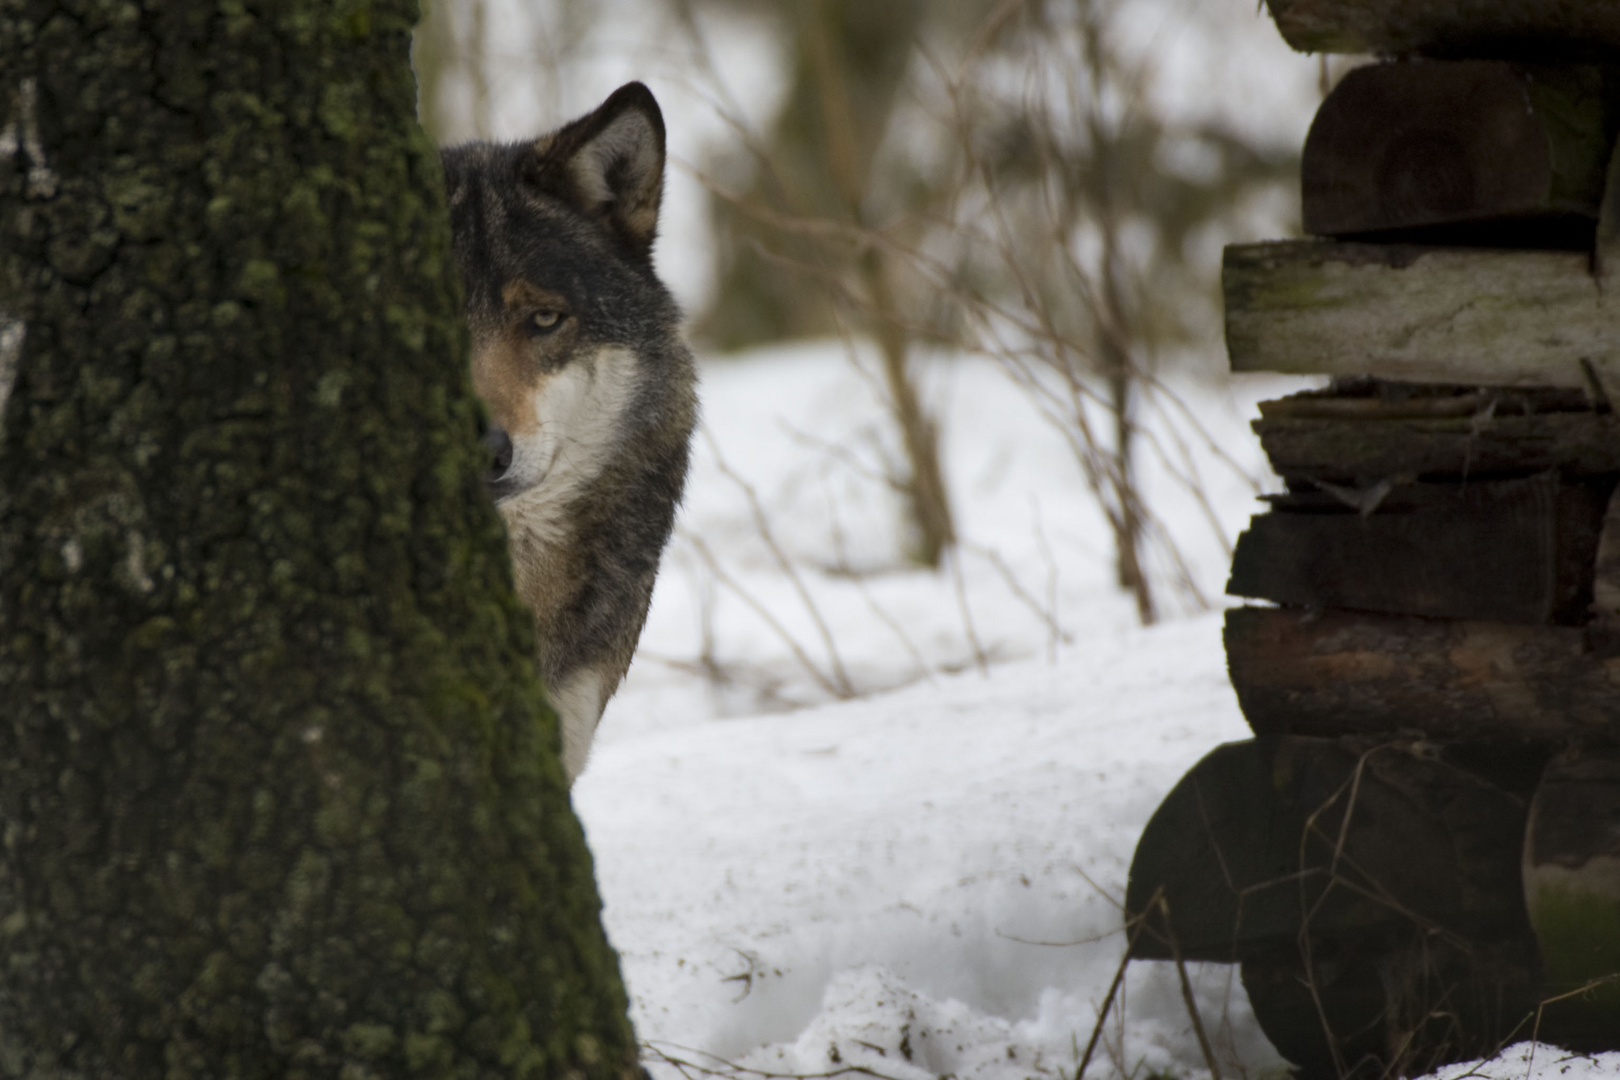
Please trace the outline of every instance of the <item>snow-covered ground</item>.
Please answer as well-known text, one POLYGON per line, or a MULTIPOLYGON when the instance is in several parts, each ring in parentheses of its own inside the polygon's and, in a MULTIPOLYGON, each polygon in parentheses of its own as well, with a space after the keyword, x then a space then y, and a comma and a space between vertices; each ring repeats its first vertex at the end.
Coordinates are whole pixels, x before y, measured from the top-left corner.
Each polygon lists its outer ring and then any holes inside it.
MULTIPOLYGON (((996 666, 988 679, 968 672, 869 699, 793 713, 683 727, 605 744, 578 789, 607 904, 607 925, 623 955, 643 1039, 674 1043, 782 1072, 818 1073, 843 1063, 862 1063, 894 1076, 1019 1077, 1073 1071, 1123 947, 1118 906, 1135 839, 1162 795, 1209 746, 1245 734, 1221 664, 1218 621, 1205 615, 1149 633, 1118 626, 1058 655, 996 666)), ((1200 1059, 1173 979, 1143 966, 1131 984, 1124 1058, 1153 1070, 1194 1065, 1200 1059)), ((1213 1020, 1225 1011, 1250 1060, 1272 1062, 1222 970, 1203 981, 1205 1014, 1213 1020)))
MULTIPOLYGON (((908 568, 896 497, 877 474, 892 445, 872 383, 834 346, 808 346, 713 362, 704 368, 706 424, 688 500, 635 668, 612 705, 575 799, 596 856, 608 931, 621 952, 638 1030, 661 1077, 704 1069, 809 1075, 857 1068, 895 1079, 1072 1077, 1123 949, 1118 908, 1135 839, 1160 798, 1205 751, 1248 734, 1225 676, 1218 615, 1165 588, 1166 622, 1143 630, 1129 601, 1112 586, 1107 533, 1062 437, 988 361, 935 362, 928 370, 929 397, 943 416, 948 471, 966 551, 952 572, 908 568)), ((1245 422, 1256 401, 1296 385, 1268 378, 1231 385, 1172 383, 1179 403, 1146 412, 1145 487, 1204 596, 1218 601, 1230 539, 1246 520, 1266 470, 1245 422), (1175 475, 1193 468, 1219 527, 1175 475)), ((1087 1076, 1207 1074, 1172 968, 1137 963, 1087 1076)), ((1233 1075, 1279 1075, 1285 1067, 1256 1028, 1233 968, 1195 969, 1197 1005, 1233 1075)), ((1479 1074, 1499 1079, 1620 1073, 1620 1055, 1593 1064, 1542 1046, 1531 1065, 1514 1049, 1479 1074)))
MULTIPOLYGON (((705 367, 705 426, 679 532, 668 554, 636 665, 609 711, 575 799, 596 857, 608 931, 621 953, 636 1023, 658 1080, 716 1072, 742 1080, 864 1073, 894 1080, 1072 1078, 1123 950, 1118 907, 1135 839, 1165 792, 1210 747, 1248 734, 1225 678, 1218 610, 1231 543, 1268 476, 1246 422, 1255 401, 1293 388, 1272 378, 1219 386, 1181 378, 1144 411, 1143 485, 1178 555, 1157 544, 1151 553, 1165 622, 1146 630, 1113 580, 1109 535, 1065 440, 989 361, 934 363, 928 396, 944 419, 947 470, 964 549, 940 574, 909 567, 896 497, 882 477, 896 450, 874 384, 830 344, 714 360, 705 367)), ((665 106, 672 150, 658 267, 687 308, 699 311, 715 286, 715 241, 697 171, 768 122, 785 89, 784 36, 770 18, 699 6, 695 35, 643 0, 604 0, 583 38, 571 36, 570 6, 500 0, 490 5, 487 79, 495 112, 446 136, 523 138, 592 107, 624 79, 645 79, 665 106)), ((1131 0, 1118 26, 1127 55, 1156 59, 1146 89, 1166 117, 1206 121, 1279 145, 1299 145, 1318 100, 1318 59, 1291 54, 1254 0, 1131 0)), ((1134 964, 1087 1076, 1194 1077, 1207 1074, 1173 970, 1134 964)), ((1285 1068, 1255 1026, 1234 970, 1195 968, 1196 1004, 1223 1057, 1223 1076, 1279 1076, 1285 1068)), ((1543 1046, 1443 1074, 1507 1080, 1620 1074, 1620 1055, 1592 1063, 1543 1046)), ((1242 238, 1287 235, 1294 217, 1273 209, 1242 238)))

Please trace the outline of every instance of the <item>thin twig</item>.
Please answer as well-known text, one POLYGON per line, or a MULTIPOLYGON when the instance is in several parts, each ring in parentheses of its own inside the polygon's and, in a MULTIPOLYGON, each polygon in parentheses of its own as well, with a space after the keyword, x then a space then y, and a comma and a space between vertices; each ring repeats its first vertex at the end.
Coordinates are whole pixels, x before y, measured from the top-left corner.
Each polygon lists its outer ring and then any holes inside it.
POLYGON ((841 688, 816 665, 793 636, 762 603, 724 570, 706 544, 699 537, 691 536, 689 540, 717 581, 729 589, 763 620, 784 643, 817 684, 831 696, 842 699, 852 696, 850 692, 841 688))
POLYGON ((947 557, 951 570, 956 599, 973 655, 975 664, 982 676, 988 676, 989 672, 988 658, 977 634, 970 606, 968 602, 961 564, 961 552, 951 552, 947 557))
MULTIPOLYGON (((937 683, 935 675, 909 636, 900 625, 873 597, 862 575, 851 573, 850 577, 869 609, 894 635, 912 659, 920 676, 931 684, 937 683)), ((828 502, 830 524, 835 547, 835 554, 839 561, 847 566, 848 560, 836 502, 831 491, 826 489, 823 476, 824 489, 828 502)))
POLYGON ((659 1061, 677 1068, 687 1075, 686 1069, 692 1069, 705 1076, 754 1077, 763 1080, 828 1080, 851 1075, 867 1076, 879 1080, 899 1080, 901 1079, 861 1065, 847 1065, 828 1071, 801 1073, 773 1071, 742 1065, 705 1051, 659 1040, 640 1043, 643 1052, 654 1055, 659 1061), (680 1053, 708 1059, 718 1065, 706 1065, 678 1058, 662 1048, 667 1047, 680 1053))
POLYGON ((981 556, 995 568, 1012 594, 1043 622, 1048 629, 1051 641, 1069 643, 1073 637, 1058 624, 1054 612, 1042 608, 1038 600, 1026 590, 998 551, 987 546, 961 541, 960 545, 964 551, 981 556))
POLYGON ((1114 1002, 1123 984, 1126 972, 1132 956, 1132 951, 1141 926, 1141 920, 1134 920, 1129 932, 1127 944, 1100 1008, 1085 1050, 1077 1066, 1074 1080, 1083 1080, 1088 1067, 1103 1031, 1105 1023, 1114 1002))
POLYGON ((750 483, 733 470, 725 460, 710 431, 704 426, 703 433, 718 470, 742 491, 748 503, 757 533, 771 554, 778 567, 789 580, 821 637, 832 667, 831 692, 840 699, 848 699, 856 694, 846 671, 831 631, 793 563, 787 557, 777 541, 755 490, 750 483))
POLYGON ((1066 636, 1060 639, 1059 607, 1058 566, 1046 536, 1039 498, 1032 494, 1031 501, 1034 535, 1037 548, 1047 572, 1047 609, 1050 613, 1053 633, 1048 640, 1048 663, 1056 663, 1059 640, 1066 642, 1073 639, 1066 636))
POLYGON ((1176 966, 1182 994, 1197 1040, 1213 1080, 1221 1080, 1221 1073, 1213 1049, 1201 1020, 1178 940, 1171 926, 1168 902, 1161 894, 1158 898, 1158 906, 1176 966))

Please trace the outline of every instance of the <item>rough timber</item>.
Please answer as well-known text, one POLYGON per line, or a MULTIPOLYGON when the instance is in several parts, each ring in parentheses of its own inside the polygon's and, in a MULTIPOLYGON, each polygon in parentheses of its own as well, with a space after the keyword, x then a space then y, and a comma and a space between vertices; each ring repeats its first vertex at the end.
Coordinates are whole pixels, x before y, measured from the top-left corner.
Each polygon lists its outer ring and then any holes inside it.
POLYGON ((1591 272, 1591 254, 1576 251, 1478 249, 1416 245, 1285 241, 1228 247, 1223 270, 1227 346, 1232 370, 1335 375, 1371 375, 1404 381, 1490 385, 1589 386, 1596 376, 1603 386, 1620 385, 1620 293, 1602 288, 1591 272))

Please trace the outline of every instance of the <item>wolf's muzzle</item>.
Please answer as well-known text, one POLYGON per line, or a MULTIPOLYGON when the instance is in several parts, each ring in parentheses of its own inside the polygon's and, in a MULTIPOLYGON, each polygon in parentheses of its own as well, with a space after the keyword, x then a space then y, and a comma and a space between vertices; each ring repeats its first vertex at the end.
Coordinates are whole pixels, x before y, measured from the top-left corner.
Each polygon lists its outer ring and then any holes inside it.
POLYGON ((500 427, 491 427, 481 436, 481 441, 488 452, 484 480, 493 498, 498 499, 513 493, 514 486, 506 476, 511 467, 514 452, 512 442, 508 434, 500 427))

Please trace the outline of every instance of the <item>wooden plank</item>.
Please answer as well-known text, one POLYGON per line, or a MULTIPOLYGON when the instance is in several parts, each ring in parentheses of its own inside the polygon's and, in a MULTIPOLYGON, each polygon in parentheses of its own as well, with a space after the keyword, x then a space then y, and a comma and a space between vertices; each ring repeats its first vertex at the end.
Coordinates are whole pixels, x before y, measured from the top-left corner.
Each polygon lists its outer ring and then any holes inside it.
POLYGON ((1573 412, 1534 415, 1444 418, 1401 418, 1371 421, 1283 417, 1258 419, 1252 425, 1277 475, 1299 482, 1320 481, 1338 484, 1367 484, 1403 474, 1427 478, 1479 478, 1502 473, 1530 473, 1557 468, 1566 475, 1579 476, 1620 473, 1620 419, 1611 413, 1573 412))
POLYGON ((1526 923, 1517 882, 1526 806, 1513 794, 1449 762, 1413 753, 1408 746, 1334 739, 1288 737, 1227 744, 1211 752, 1178 783, 1151 817, 1134 852, 1126 893, 1126 912, 1149 917, 1133 948, 1133 957, 1157 959, 1241 960, 1296 946, 1307 916, 1313 935, 1376 937, 1410 924, 1414 916, 1460 933, 1500 932, 1526 923))
POLYGON ((1376 507, 1363 514, 1351 509, 1343 491, 1285 500, 1271 513, 1255 517, 1236 545, 1227 594, 1295 606, 1530 623, 1584 624, 1592 597, 1594 559, 1608 491, 1545 474, 1530 479, 1462 484, 1412 484, 1378 491, 1376 507))
POLYGON ((1318 613, 1282 608, 1240 608, 1227 612, 1224 636, 1231 680, 1251 729, 1261 735, 1420 732, 1431 738, 1547 742, 1588 735, 1620 737, 1620 654, 1590 650, 1582 629, 1329 611, 1318 613))
POLYGON ((1306 52, 1399 54, 1420 53, 1451 56, 1504 56, 1587 55, 1620 48, 1620 6, 1609 0, 1265 0, 1281 34, 1294 49, 1306 52))
POLYGON ((1280 399, 1261 401, 1258 406, 1262 418, 1387 420, 1464 417, 1486 424, 1494 417, 1561 412, 1590 412, 1598 406, 1588 389, 1529 387, 1513 389, 1390 381, 1361 376, 1336 378, 1325 388, 1302 390, 1280 399))
POLYGON ((1470 227, 1463 242, 1474 244, 1495 236, 1584 234, 1589 243, 1597 221, 1615 128, 1612 83, 1606 84, 1605 69, 1596 65, 1523 65, 1496 60, 1390 62, 1349 71, 1319 108, 1306 140, 1301 163, 1304 231, 1317 235, 1346 236, 1407 230, 1470 227))
POLYGON ((1226 338, 1232 370, 1303 374, 1372 375, 1398 380, 1476 385, 1541 385, 1579 388, 1591 383, 1588 367, 1604 385, 1620 385, 1620 293, 1600 290, 1589 270, 1590 256, 1579 252, 1479 249, 1309 241, 1287 241, 1227 247, 1223 267, 1226 338))

